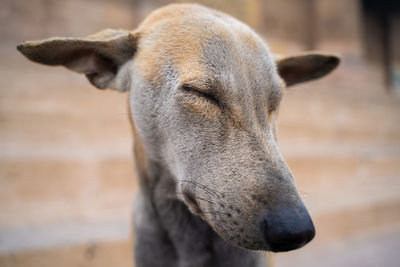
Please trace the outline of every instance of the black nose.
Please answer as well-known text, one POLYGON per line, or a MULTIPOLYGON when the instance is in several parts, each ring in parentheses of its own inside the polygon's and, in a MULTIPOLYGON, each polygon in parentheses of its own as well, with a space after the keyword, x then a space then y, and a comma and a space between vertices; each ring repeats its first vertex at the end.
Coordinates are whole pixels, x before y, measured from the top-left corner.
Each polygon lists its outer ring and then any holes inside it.
POLYGON ((308 213, 305 208, 301 208, 301 211, 285 209, 270 213, 263 218, 262 227, 264 237, 272 252, 280 252, 293 250, 303 246, 313 239, 315 235, 315 229, 312 221, 308 213))

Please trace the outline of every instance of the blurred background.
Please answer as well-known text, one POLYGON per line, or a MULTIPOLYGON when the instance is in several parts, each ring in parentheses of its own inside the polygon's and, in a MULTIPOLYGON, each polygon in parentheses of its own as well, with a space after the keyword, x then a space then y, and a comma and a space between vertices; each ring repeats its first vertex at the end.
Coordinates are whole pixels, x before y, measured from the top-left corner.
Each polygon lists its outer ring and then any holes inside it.
MULTIPOLYGON (((104 266, 133 266, 131 223, 132 197, 137 186, 133 171, 131 129, 128 121, 127 94, 95 90, 85 78, 59 67, 51 68, 28 62, 14 47, 21 41, 58 36, 84 36, 108 28, 134 29, 143 18, 154 9, 172 2, 167 0, 28 0, 0 0, 0 266, 48 267, 104 266)), ((276 266, 343 266, 362 267, 377 266, 400 267, 400 10, 399 1, 348 0, 200 0, 197 2, 229 13, 247 23, 265 38, 275 53, 292 54, 307 50, 322 50, 338 54, 343 58, 340 67, 325 79, 289 88, 281 106, 279 121, 281 150, 296 178, 298 186, 316 225, 317 235, 313 242, 300 250, 275 255, 276 266)))

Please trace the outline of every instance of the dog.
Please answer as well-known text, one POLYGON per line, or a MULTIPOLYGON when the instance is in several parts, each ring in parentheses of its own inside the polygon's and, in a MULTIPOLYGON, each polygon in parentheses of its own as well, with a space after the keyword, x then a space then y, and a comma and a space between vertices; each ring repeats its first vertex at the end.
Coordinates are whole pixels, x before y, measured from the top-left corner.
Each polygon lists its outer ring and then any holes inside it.
POLYGON ((174 266, 186 267, 209 266, 266 266, 265 257, 256 250, 278 252, 300 248, 313 239, 315 232, 313 223, 298 193, 293 176, 278 149, 278 139, 275 121, 283 93, 289 86, 321 77, 332 71, 340 62, 337 56, 312 52, 289 57, 273 56, 265 43, 251 28, 228 15, 196 4, 173 4, 153 11, 135 31, 108 29, 84 38, 56 38, 22 43, 16 48, 30 60, 47 65, 62 65, 73 71, 85 74, 91 84, 100 89, 109 88, 130 93, 130 105, 134 142, 135 167, 140 188, 134 200, 135 262, 137 267, 174 266))

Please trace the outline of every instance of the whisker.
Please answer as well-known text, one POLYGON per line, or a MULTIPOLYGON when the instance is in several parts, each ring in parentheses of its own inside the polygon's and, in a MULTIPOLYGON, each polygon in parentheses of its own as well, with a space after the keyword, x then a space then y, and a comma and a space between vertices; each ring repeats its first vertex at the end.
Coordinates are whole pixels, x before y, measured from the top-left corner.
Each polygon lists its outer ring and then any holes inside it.
MULTIPOLYGON (((207 199, 191 195, 192 198, 204 201, 212 204, 217 205, 218 203, 207 199)), ((179 195, 184 195, 184 193, 175 193, 179 195)))
POLYGON ((185 180, 181 180, 180 182, 184 182, 193 184, 197 186, 210 194, 215 196, 218 197, 219 197, 220 193, 207 187, 204 185, 197 182, 185 180))

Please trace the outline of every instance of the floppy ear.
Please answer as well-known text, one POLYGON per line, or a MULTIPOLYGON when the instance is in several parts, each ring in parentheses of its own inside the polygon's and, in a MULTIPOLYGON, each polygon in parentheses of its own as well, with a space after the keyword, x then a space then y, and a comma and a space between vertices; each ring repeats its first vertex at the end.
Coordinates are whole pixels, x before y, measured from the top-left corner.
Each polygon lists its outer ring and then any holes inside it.
POLYGON ((31 41, 25 42, 17 46, 17 49, 29 59, 42 64, 51 65, 62 65, 73 71, 85 74, 89 81, 96 87, 100 89, 111 88, 123 91, 128 88, 117 88, 114 81, 120 67, 133 57, 137 46, 138 34, 127 31, 108 29, 84 38, 52 38, 39 41, 31 41))
POLYGON ((276 62, 279 75, 280 75, 285 82, 287 86, 290 86, 299 83, 304 82, 322 77, 326 75, 336 68, 340 62, 340 58, 334 55, 319 53, 309 52, 311 53, 307 53, 288 57, 276 56, 276 62))

